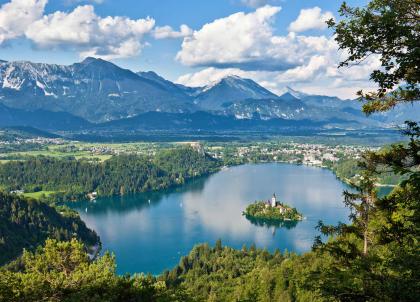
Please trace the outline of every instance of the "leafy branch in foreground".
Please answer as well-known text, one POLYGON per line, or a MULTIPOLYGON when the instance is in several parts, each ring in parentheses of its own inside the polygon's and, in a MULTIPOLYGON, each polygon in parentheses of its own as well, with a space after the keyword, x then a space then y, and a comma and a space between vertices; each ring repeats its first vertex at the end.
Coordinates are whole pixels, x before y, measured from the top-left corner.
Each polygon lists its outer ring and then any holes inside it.
POLYGON ((370 76, 372 80, 378 84, 378 91, 365 93, 361 91, 357 92, 361 100, 367 100, 362 109, 365 113, 370 114, 379 111, 386 111, 400 103, 420 101, 420 90, 419 86, 420 74, 420 2, 416 0, 373 0, 365 7, 351 8, 344 2, 339 11, 343 19, 337 22, 332 19, 327 22, 329 27, 333 28, 336 34, 335 38, 339 45, 340 49, 347 51, 348 55, 346 59, 340 63, 340 67, 359 64, 371 56, 378 56, 382 67, 373 71, 370 76))
POLYGON ((116 266, 114 257, 108 253, 94 261, 90 260, 82 243, 74 239, 68 242, 59 242, 55 240, 47 240, 45 246, 38 249, 36 253, 24 252, 18 270, 0 269, 0 301, 86 301, 90 302, 105 301, 189 301, 187 296, 182 292, 166 290, 165 282, 158 281, 152 276, 137 275, 131 276, 117 276, 115 270, 116 266))

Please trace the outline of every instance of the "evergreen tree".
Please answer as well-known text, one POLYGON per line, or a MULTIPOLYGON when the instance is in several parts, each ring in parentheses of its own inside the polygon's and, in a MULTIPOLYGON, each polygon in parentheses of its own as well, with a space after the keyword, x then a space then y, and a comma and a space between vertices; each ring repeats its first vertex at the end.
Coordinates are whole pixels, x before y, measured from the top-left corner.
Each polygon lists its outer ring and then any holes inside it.
MULTIPOLYGON (((305 286, 314 290, 324 299, 334 301, 417 301, 420 297, 419 287, 420 256, 417 249, 420 239, 419 227, 420 193, 420 128, 415 121, 406 123, 407 126, 403 133, 410 137, 409 143, 396 144, 380 152, 370 152, 365 155, 361 165, 362 176, 355 188, 357 192, 344 192, 345 204, 351 208, 350 224, 340 224, 336 226, 327 226, 320 222, 319 227, 323 235, 335 235, 324 244, 318 236, 313 247, 317 256, 326 259, 305 280, 305 286), (376 174, 385 169, 406 179, 387 196, 380 198, 376 196, 375 183, 376 174)), ((344 66, 360 62, 370 55, 377 55, 381 58, 382 69, 372 72, 371 79, 379 85, 378 91, 366 94, 359 91, 359 95, 367 101, 363 108, 365 113, 388 110, 400 103, 420 101, 419 86, 419 53, 420 5, 419 1, 401 0, 373 0, 364 8, 350 8, 345 2, 339 10, 344 19, 336 23, 333 19, 327 23, 336 31, 336 39, 341 48, 348 51, 349 57, 339 65, 344 66)))
POLYGON ((182 291, 168 291, 164 283, 151 276, 138 275, 130 276, 118 276, 115 272, 115 259, 109 253, 93 261, 90 260, 82 243, 74 239, 67 242, 59 242, 55 240, 47 240, 45 246, 34 253, 25 251, 17 271, 5 269, 0 269, 0 301, 8 302, 23 301, 27 302, 50 301, 81 301, 92 302, 107 301, 111 302, 126 301, 132 302, 155 301, 189 301, 189 297, 182 291))

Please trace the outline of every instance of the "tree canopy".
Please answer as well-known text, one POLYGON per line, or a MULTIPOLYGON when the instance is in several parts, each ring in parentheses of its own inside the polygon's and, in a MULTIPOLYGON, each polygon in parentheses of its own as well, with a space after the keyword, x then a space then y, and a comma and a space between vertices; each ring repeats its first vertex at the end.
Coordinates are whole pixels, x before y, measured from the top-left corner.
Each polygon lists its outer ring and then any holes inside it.
POLYGON ((48 238, 65 241, 73 238, 77 238, 83 242, 89 247, 99 244, 99 238, 95 232, 88 229, 77 213, 65 207, 55 208, 50 206, 45 203, 34 200, 30 200, 14 195, 7 194, 0 192, 0 264, 3 264, 19 256, 24 248, 29 249, 34 249, 48 238))
MULTIPOLYGON (((91 261, 82 243, 75 239, 65 242, 50 240, 35 252, 25 251, 18 265, 5 267, 0 270, 0 301, 320 301, 373 301, 381 302, 404 301, 420 301, 420 126, 415 122, 407 122, 403 133, 410 139, 376 152, 366 152, 357 169, 361 176, 344 195, 345 204, 350 208, 350 223, 334 225, 319 224, 321 236, 316 239, 312 251, 301 255, 260 250, 254 245, 237 250, 222 246, 220 239, 213 248, 206 244, 195 247, 175 268, 157 277, 139 275, 116 276, 114 256, 108 254, 91 261), (377 196, 375 180, 384 171, 402 176, 403 181, 386 197, 377 196)), ((365 8, 351 8, 343 4, 340 11, 344 19, 337 22, 330 20, 329 25, 335 29, 337 42, 350 55, 340 66, 358 63, 372 55, 380 56, 382 68, 373 72, 371 77, 379 86, 378 92, 359 94, 368 101, 363 108, 366 113, 388 110, 395 105, 419 100, 419 0, 372 0, 365 8)), ((75 186, 91 190, 96 188, 109 193, 133 192, 147 188, 160 188, 164 184, 182 183, 183 179, 211 171, 218 164, 189 150, 179 150, 173 153, 169 151, 150 158, 132 156, 116 157, 103 164, 45 161, 4 165, 8 168, 0 173, 0 180, 10 185, 46 185, 56 188, 75 186), (43 169, 45 163, 51 170, 43 169)), ((13 237, 13 226, 27 238, 40 232, 44 236, 55 237, 45 230, 43 215, 51 209, 46 208, 42 211, 21 210, 32 206, 45 207, 37 203, 25 205, 19 198, 4 195, 4 205, 0 196, 0 214, 4 213, 6 220, 0 216, 0 246, 6 242, 3 238, 13 237)), ((50 217, 56 217, 57 213, 51 213, 50 217)), ((81 227, 77 222, 73 229, 81 227)))
POLYGON ((84 301, 89 302, 110 301, 140 301, 188 301, 187 297, 181 292, 172 292, 167 290, 164 282, 157 281, 155 277, 142 275, 128 276, 118 276, 115 272, 115 258, 108 253, 91 262, 85 251, 83 244, 75 239, 65 242, 59 242, 55 240, 47 240, 45 246, 39 249, 34 253, 25 251, 22 257, 19 270, 0 269, 0 300, 5 302, 28 301, 84 301))
POLYGON ((343 19, 339 21, 329 20, 328 25, 334 29, 339 47, 347 52, 348 56, 340 65, 341 67, 361 63, 371 56, 377 56, 382 66, 371 73, 371 80, 378 84, 377 92, 367 92, 359 91, 359 96, 367 101, 363 108, 364 112, 369 114, 378 111, 385 111, 400 103, 420 101, 420 90, 419 86, 420 76, 420 2, 416 0, 371 0, 366 7, 350 7, 344 2, 339 11, 343 19))
POLYGON ((33 157, 23 161, 11 161, 0 165, 0 183, 5 187, 11 190, 22 189, 28 192, 36 190, 53 191, 58 192, 49 197, 49 199, 60 199, 84 198, 87 192, 97 191, 99 195, 112 195, 125 194, 167 188, 174 185, 184 184, 186 180, 216 171, 221 163, 188 147, 180 147, 172 149, 159 151, 155 156, 148 156, 132 154, 116 155, 102 163, 74 159, 76 158, 33 157))

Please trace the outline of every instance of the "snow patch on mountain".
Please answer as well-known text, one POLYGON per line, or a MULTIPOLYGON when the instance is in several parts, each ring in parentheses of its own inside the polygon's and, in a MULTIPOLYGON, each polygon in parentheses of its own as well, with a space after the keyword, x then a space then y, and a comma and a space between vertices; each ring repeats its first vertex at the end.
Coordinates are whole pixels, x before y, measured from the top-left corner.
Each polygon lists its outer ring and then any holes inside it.
POLYGON ((264 120, 277 119, 323 121, 338 119, 365 126, 384 127, 398 119, 397 123, 418 117, 420 113, 420 103, 413 106, 397 106, 393 112, 376 114, 368 118, 360 111, 361 104, 354 100, 342 100, 337 97, 310 95, 287 86, 279 97, 252 80, 234 76, 229 76, 203 87, 194 88, 172 83, 152 71, 135 73, 117 66, 110 62, 93 58, 87 58, 82 62, 66 66, 53 64, 33 63, 25 61, 9 62, 0 61, 0 104, 13 108, 67 112, 95 123, 133 117, 148 112, 177 113, 192 113, 202 111, 223 116, 229 116, 238 119, 259 119, 264 120))
POLYGON ((20 77, 13 77, 12 74, 15 69, 15 67, 14 66, 10 66, 6 68, 3 78, 2 88, 7 88, 19 91, 25 81, 25 79, 21 79, 20 77))

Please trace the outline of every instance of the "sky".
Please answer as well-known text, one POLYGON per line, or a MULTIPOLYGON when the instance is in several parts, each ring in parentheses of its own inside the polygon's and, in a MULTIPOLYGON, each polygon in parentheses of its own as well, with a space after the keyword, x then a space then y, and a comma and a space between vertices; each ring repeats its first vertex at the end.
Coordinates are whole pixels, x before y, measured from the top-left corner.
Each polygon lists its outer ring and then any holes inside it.
MULTIPOLYGON (((346 52, 338 48, 332 30, 326 27, 325 20, 332 18, 339 20, 338 10, 342 1, 327 0, 81 0, 0 0, 0 59, 10 61, 28 60, 28 61, 69 65, 90 56, 109 60, 122 67, 137 71, 154 71, 172 81, 190 86, 204 86, 231 74, 252 79, 275 93, 282 93, 287 86, 303 92, 338 96, 344 98, 354 98, 357 90, 375 88, 369 80, 369 74, 380 65, 378 58, 372 56, 358 66, 337 69, 338 63, 346 58, 346 52)), ((350 6, 365 6, 368 0, 347 0, 350 6)))

